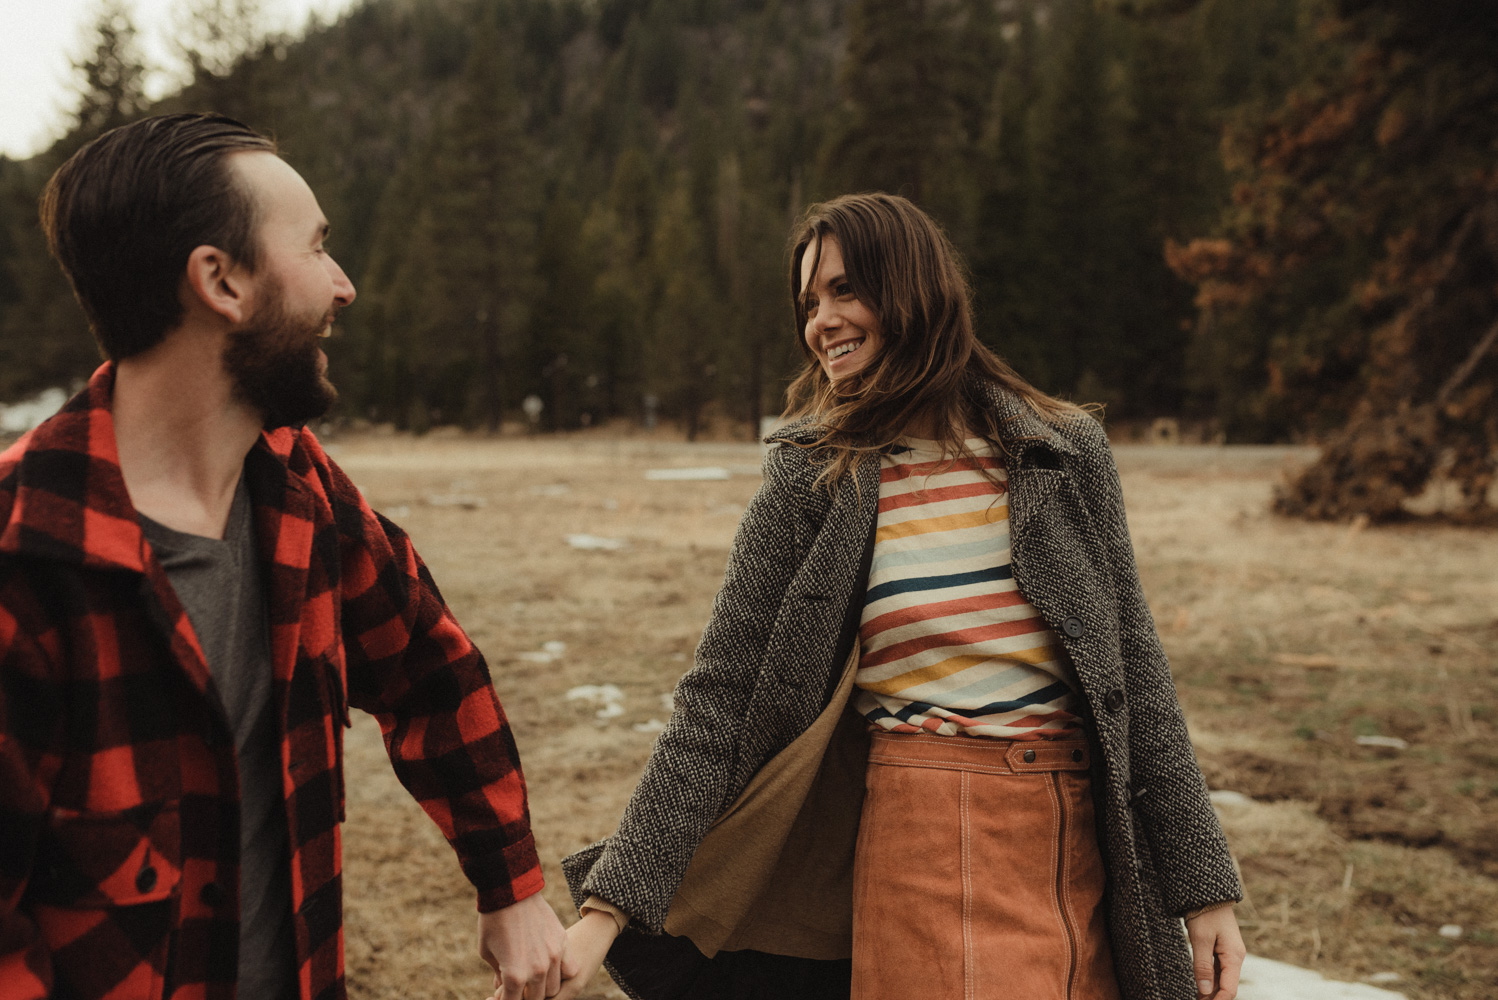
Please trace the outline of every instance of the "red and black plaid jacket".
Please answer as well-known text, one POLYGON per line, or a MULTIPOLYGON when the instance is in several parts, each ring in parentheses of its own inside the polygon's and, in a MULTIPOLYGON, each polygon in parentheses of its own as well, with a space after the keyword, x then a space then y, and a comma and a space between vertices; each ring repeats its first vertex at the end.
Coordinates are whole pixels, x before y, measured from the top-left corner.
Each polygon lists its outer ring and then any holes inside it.
MULTIPOLYGON (((232 998, 238 934, 238 788, 232 731, 208 691, 210 675, 189 620, 143 536, 120 474, 111 410, 114 367, 105 364, 63 411, 0 456, 0 998, 232 998)), ((308 430, 264 434, 244 465, 265 578, 291 851, 293 910, 302 1000, 344 997, 339 824, 343 817, 342 732, 351 704, 377 716, 397 775, 450 840, 485 912, 510 904, 543 887, 516 748, 482 658, 453 617, 401 529, 376 515, 308 430)))

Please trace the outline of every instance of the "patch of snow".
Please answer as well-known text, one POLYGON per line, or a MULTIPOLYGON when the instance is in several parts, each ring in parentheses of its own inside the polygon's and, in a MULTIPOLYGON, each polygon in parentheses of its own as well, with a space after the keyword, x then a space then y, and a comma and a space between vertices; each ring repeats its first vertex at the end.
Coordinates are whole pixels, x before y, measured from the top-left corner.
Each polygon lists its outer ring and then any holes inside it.
POLYGON ((605 720, 622 715, 625 711, 623 705, 624 694, 618 687, 612 684, 584 685, 572 688, 565 695, 566 701, 579 700, 602 706, 595 713, 596 719, 605 720))
POLYGON ((31 398, 12 405, 0 405, 0 433, 20 434, 28 432, 58 412, 67 401, 69 395, 61 388, 54 387, 45 390, 31 398))
POLYGON ((653 717, 643 723, 637 723, 632 726, 633 731, 643 733, 657 733, 661 731, 665 728, 665 724, 656 718, 653 717))
POLYGON ((1404 994, 1361 983, 1348 983, 1329 980, 1314 971, 1249 954, 1244 963, 1237 1000, 1405 1000, 1404 994))
POLYGON ((1373 735, 1360 735, 1355 738, 1356 745, 1389 748, 1399 750, 1407 749, 1408 745, 1407 741, 1397 737, 1373 735))
POLYGON ((1215 806, 1232 808, 1246 806, 1254 804, 1254 799, 1240 792, 1229 790, 1214 790, 1209 793, 1210 802, 1215 806))
POLYGON ((709 467, 652 469, 644 471, 644 479, 654 481, 717 481, 730 479, 731 475, 728 469, 718 466, 709 467))
POLYGON ((590 551, 615 551, 625 548, 627 544, 626 540, 580 533, 566 535, 565 540, 567 544, 576 549, 590 551))
POLYGON ((1452 924, 1447 924, 1439 927, 1438 934, 1442 937, 1455 940, 1461 938, 1463 934, 1463 929, 1460 925, 1452 924))

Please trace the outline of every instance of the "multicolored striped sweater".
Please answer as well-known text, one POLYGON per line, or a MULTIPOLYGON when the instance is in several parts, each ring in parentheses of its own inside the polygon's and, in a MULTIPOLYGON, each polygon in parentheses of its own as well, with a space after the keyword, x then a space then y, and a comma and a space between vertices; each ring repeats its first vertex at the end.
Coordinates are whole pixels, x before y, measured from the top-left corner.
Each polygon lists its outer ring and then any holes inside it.
POLYGON ((860 634, 862 647, 853 706, 873 723, 891 731, 998 737, 1023 740, 1075 736, 1079 731, 1074 673, 1055 634, 1017 588, 1011 570, 1006 476, 1001 457, 981 438, 965 442, 972 456, 944 456, 935 441, 908 439, 882 460, 878 523, 860 634))

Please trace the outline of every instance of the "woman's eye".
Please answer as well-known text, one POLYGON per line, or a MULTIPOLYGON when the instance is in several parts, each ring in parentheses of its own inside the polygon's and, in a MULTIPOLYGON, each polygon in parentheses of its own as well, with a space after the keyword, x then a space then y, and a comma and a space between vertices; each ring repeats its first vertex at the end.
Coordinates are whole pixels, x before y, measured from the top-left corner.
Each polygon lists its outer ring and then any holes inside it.
POLYGON ((836 293, 839 297, 850 296, 853 292, 851 284, 844 282, 836 286, 836 293))

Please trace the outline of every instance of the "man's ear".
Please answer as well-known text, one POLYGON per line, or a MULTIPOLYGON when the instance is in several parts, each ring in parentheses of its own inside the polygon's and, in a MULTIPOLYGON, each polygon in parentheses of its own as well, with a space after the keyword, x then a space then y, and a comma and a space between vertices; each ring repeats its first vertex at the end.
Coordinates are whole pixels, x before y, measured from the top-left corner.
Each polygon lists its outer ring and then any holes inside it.
POLYGON ((240 266, 225 252, 213 246, 204 245, 196 247, 189 256, 185 271, 183 292, 186 306, 191 310, 196 306, 222 317, 236 326, 246 321, 251 311, 251 282, 246 269, 240 266))

